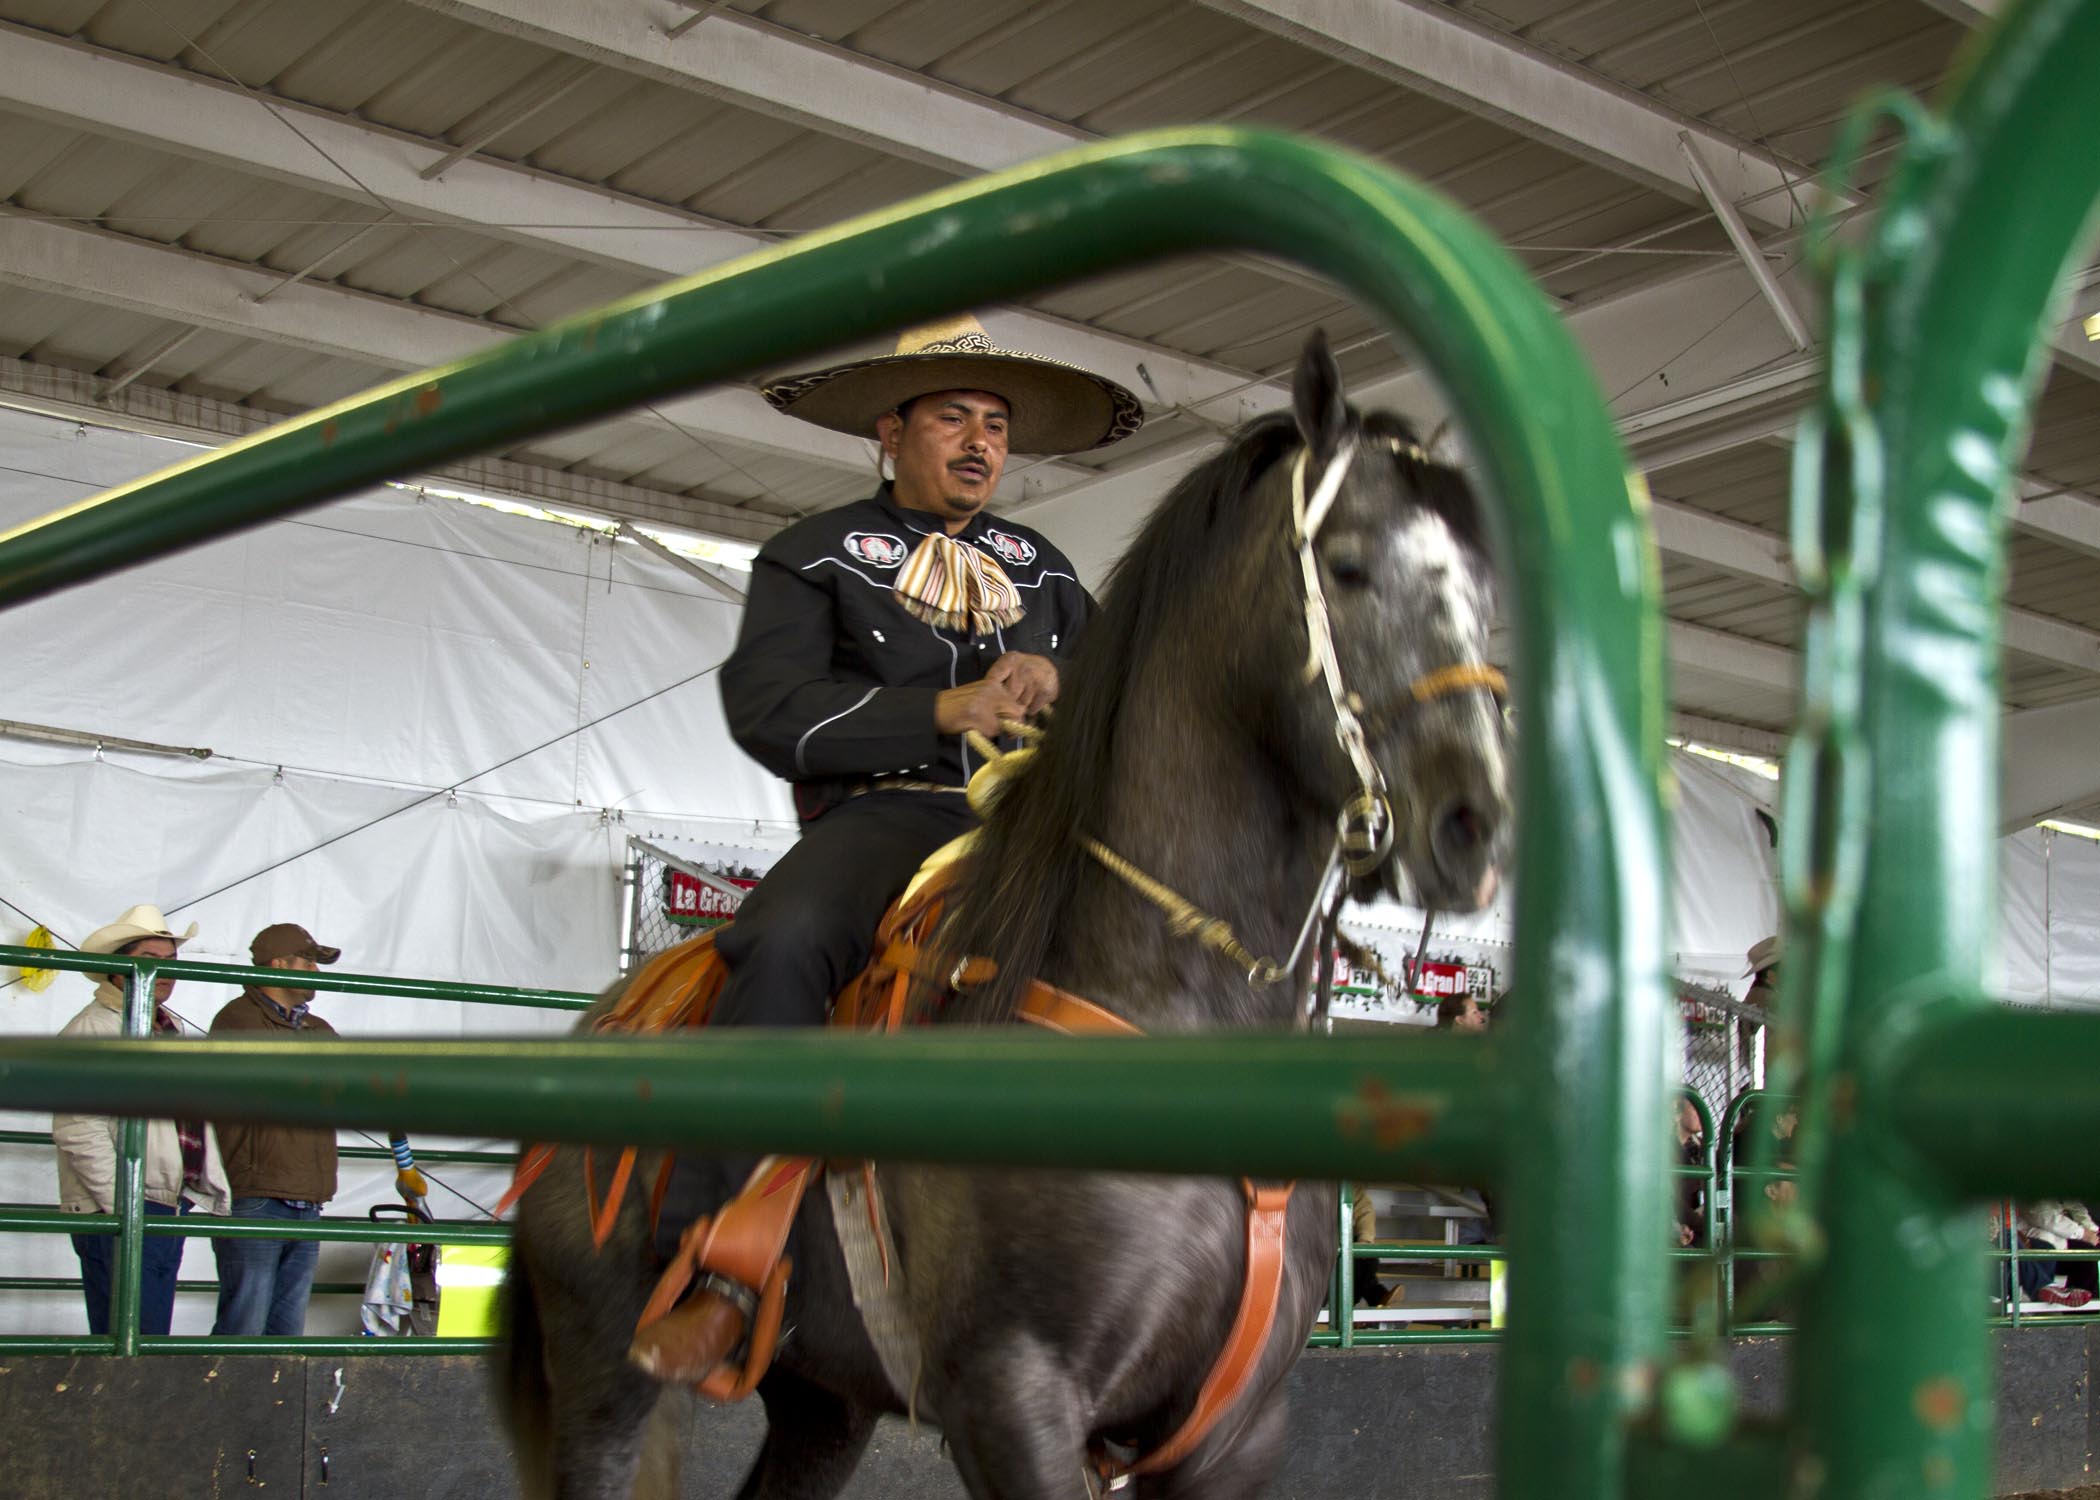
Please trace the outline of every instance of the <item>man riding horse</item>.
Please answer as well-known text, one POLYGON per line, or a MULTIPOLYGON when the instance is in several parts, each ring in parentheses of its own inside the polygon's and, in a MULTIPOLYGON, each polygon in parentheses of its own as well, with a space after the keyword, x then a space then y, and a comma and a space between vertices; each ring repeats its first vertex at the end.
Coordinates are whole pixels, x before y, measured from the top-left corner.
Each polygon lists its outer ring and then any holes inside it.
MULTIPOLYGON (((1070 365, 994 346, 972 318, 905 332, 893 353, 774 382, 763 394, 781 412, 878 442, 894 473, 870 498, 805 519, 774 537, 757 556, 737 644, 720 675, 728 726, 741 748, 792 784, 802 835, 714 940, 729 973, 709 1024, 777 1027, 821 1024, 833 996, 866 965, 879 919, 927 857, 975 823, 962 791, 979 761, 966 736, 1007 737, 1058 699, 1061 671, 1094 607, 1069 562, 1038 532, 985 515, 1009 452, 1052 455, 1100 447, 1133 433, 1143 419, 1136 399, 1118 384, 1070 365)), ((757 1291, 702 1274, 690 1296, 638 1331, 629 1357, 664 1381, 696 1383, 738 1350, 757 1291)), ((722 1208, 726 1191, 752 1176, 755 1160, 679 1158, 668 1179, 656 1232, 668 1279, 694 1276, 687 1225, 722 1208)))

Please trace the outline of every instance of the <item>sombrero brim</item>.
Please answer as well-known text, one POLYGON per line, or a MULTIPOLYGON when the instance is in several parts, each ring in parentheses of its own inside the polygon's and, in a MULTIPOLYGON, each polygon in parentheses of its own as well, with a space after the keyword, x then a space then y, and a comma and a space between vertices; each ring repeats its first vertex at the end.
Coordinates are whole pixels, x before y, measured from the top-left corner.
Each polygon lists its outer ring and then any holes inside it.
POLYGON ((988 353, 937 352, 878 357, 781 379, 763 387, 764 398, 779 411, 830 429, 874 440, 877 420, 917 396, 944 390, 984 390, 1004 397, 1010 408, 1008 451, 1026 454, 1075 453, 1112 443, 1135 432, 1144 420, 1137 398, 1116 382, 1064 363, 1024 354, 1001 351, 988 353))

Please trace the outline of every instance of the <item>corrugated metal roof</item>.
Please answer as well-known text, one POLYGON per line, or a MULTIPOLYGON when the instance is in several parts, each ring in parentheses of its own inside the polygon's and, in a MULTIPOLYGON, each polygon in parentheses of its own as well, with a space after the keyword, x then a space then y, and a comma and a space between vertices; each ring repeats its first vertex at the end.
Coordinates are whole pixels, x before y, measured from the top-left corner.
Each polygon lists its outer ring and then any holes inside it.
MULTIPOLYGON (((702 264, 730 233, 764 244, 960 179, 979 150, 963 120, 1070 140, 1188 121, 1235 121, 1319 134, 1436 184, 1485 221, 1570 309, 1597 308, 1612 338, 1655 353, 1627 365, 1674 375, 1691 336, 1726 352, 1757 332, 1724 277, 1700 327, 1636 311, 1687 270, 1734 264, 1724 235, 1695 192, 1563 141, 1567 127, 1473 106, 1460 78, 1435 80, 1456 97, 1395 82, 1406 70, 1319 37, 1256 25, 1259 0, 978 0, 736 0, 671 40, 677 10, 659 6, 646 58, 622 60, 628 12, 577 6, 562 18, 596 39, 547 36, 494 0, 453 11, 435 0, 0 0, 0 47, 66 43, 63 55, 137 67, 138 87, 172 80, 201 87, 160 129, 122 128, 91 90, 52 106, 0 102, 0 211, 80 234, 83 253, 134 247, 165 256, 166 296, 149 283, 124 299, 0 281, 0 355, 279 414, 334 400, 408 362, 432 338, 532 328, 664 279, 664 264, 702 264), (783 100, 744 80, 680 75, 725 27, 845 82, 837 101, 783 100), (514 217, 453 213, 450 180, 383 202, 350 162, 429 161, 463 150, 504 177, 514 217), (357 339, 224 314, 200 329, 196 308, 237 271, 301 279, 357 339), (608 193, 657 214, 675 258, 588 236, 608 193), (920 85, 924 114, 878 118, 875 85, 901 76, 920 85)), ((1852 99, 1869 86, 1935 87, 1967 32, 1916 0, 1834 5, 1815 0, 1385 0, 1562 69, 1606 103, 1632 103, 1657 132, 1703 127, 1798 183, 1852 99)), ((1358 387, 1397 375, 1406 361, 1369 317, 1302 272, 1213 255, 1130 269, 1028 299, 1072 337, 1136 341, 1159 371, 1195 362, 1192 390, 1225 391, 1287 374, 1307 330, 1324 326, 1358 387)), ((641 415, 523 444, 510 458, 673 496, 780 518, 864 494, 872 476, 852 463, 801 458, 743 434, 641 415)), ((1665 559, 1665 604, 1674 619, 1751 642, 1791 645, 1799 606, 1775 583, 1730 573, 1697 550, 1665 559)), ((1651 475, 1657 496, 1770 533, 1784 532, 1788 456, 1753 439, 1651 475)), ((2100 382, 2060 368, 2044 394, 2027 471, 2030 493, 2100 494, 2100 382)), ((2022 607, 2100 636, 2094 557, 2066 534, 2013 536, 2010 597, 2022 607)), ((1146 392, 1153 424, 1126 445, 1031 469, 1031 494, 1191 450, 1212 428, 1146 392)), ((1706 672, 1681 675, 1684 708, 1769 729, 1785 718, 1788 689, 1706 672)), ((2100 674, 2016 657, 2007 701, 2025 706, 2100 692, 2100 674)), ((1623 393, 1622 404, 1665 404, 1682 393, 1659 377, 1623 393)))

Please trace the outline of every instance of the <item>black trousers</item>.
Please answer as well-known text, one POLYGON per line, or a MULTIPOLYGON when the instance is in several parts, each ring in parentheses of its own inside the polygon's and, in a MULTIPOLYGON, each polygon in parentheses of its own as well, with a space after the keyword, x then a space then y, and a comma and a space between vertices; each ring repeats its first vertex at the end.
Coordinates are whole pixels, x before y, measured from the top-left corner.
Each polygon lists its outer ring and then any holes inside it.
MULTIPOLYGON (((932 852, 976 825, 963 796, 912 792, 875 792, 846 800, 806 826, 802 836, 745 899, 734 920, 716 932, 716 949, 731 969, 710 1024, 733 1026, 813 1026, 823 1023, 832 997, 868 963, 880 917, 932 852)), ((678 1156, 667 1185, 657 1233, 658 1253, 671 1255, 687 1224, 721 1206, 746 1180, 759 1159, 752 1155, 678 1156)))

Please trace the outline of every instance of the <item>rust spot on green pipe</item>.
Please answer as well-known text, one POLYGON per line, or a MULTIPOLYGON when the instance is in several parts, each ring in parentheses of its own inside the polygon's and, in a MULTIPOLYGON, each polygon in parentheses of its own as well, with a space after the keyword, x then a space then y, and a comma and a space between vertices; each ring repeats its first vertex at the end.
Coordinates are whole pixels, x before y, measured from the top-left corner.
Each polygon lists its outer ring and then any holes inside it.
POLYGON ((1337 1111, 1337 1129, 1344 1137, 1355 1138, 1368 1129, 1380 1150, 1393 1150, 1428 1135, 1434 1127, 1436 1113, 1422 1106, 1403 1103, 1394 1098, 1381 1079, 1371 1077, 1360 1083, 1355 1098, 1340 1105, 1337 1111))
POLYGON ((1961 1421, 1967 1406, 1962 1386, 1954 1378, 1944 1376, 1926 1382, 1915 1389, 1913 1407, 1920 1421, 1933 1430, 1943 1432, 1953 1430, 1961 1421))
POLYGON ((1830 1099, 1832 1124, 1836 1129, 1845 1130, 1852 1128, 1857 1110, 1859 1094, 1858 1079, 1854 1074, 1846 1072, 1832 1078, 1830 1099))
POLYGON ((653 1085, 647 1077, 636 1079, 635 1090, 638 1099, 644 1102, 649 1101, 653 1096, 653 1085))
POLYGON ((443 403, 443 390, 436 382, 419 389, 415 398, 415 411, 418 416, 428 416, 436 412, 443 403))
POLYGON ((1595 1361, 1586 1357, 1577 1357, 1569 1362, 1567 1370, 1567 1383, 1570 1390, 1578 1396, 1588 1396, 1596 1391, 1600 1383, 1599 1370, 1595 1361))
POLYGON ((842 1115, 845 1103, 845 1090, 843 1084, 835 1082, 826 1090, 823 1109, 826 1117, 835 1120, 842 1115))
POLYGON ((324 423, 320 431, 320 442, 324 448, 333 445, 340 433, 339 423, 333 418, 324 423))

